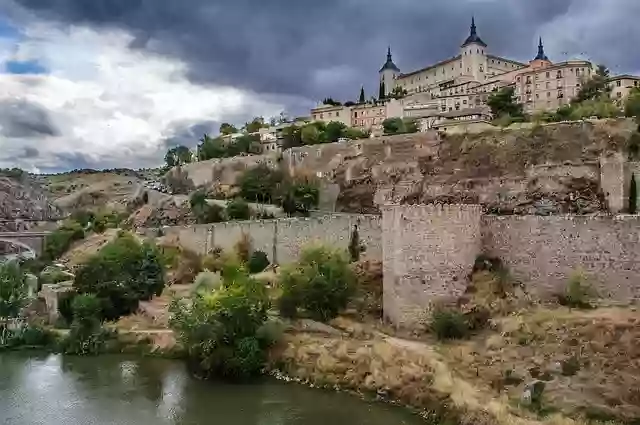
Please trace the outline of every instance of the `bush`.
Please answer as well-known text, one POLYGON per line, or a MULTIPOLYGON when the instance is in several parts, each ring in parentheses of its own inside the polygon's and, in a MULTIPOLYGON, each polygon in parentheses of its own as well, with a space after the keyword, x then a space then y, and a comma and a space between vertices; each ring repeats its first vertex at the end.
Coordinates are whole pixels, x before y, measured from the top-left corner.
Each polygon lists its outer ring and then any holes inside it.
POLYGON ((83 294, 75 297, 72 302, 73 320, 70 331, 63 343, 63 350, 65 354, 82 355, 94 355, 99 354, 105 350, 107 342, 110 336, 109 332, 103 328, 101 324, 102 310, 102 304, 100 299, 92 294, 83 294))
POLYGON ((580 272, 575 272, 570 278, 564 293, 558 295, 558 302, 562 305, 574 308, 585 309, 589 309, 593 308, 591 301, 593 294, 590 286, 585 281, 584 275, 580 272))
POLYGON ((18 317, 22 308, 26 305, 28 292, 25 274, 16 260, 4 263, 0 263, 0 318, 13 318, 18 317))
POLYGON ((208 378, 216 376, 232 380, 244 380, 259 373, 266 359, 266 350, 271 342, 263 337, 261 330, 266 321, 269 304, 267 293, 263 285, 250 278, 247 274, 240 271, 234 274, 225 274, 222 287, 215 292, 197 296, 190 302, 175 299, 170 308, 172 315, 170 323, 176 334, 178 339, 187 352, 190 366, 201 376, 208 378))
POLYGON ((322 247, 317 247, 304 250, 298 263, 289 268, 285 268, 279 279, 279 286, 283 289, 279 305, 281 314, 286 317, 291 317, 297 314, 299 308, 303 308, 311 317, 317 320, 326 321, 337 316, 339 312, 345 308, 355 291, 355 276, 349 265, 349 261, 342 252, 322 247))
POLYGON ((30 324, 13 330, 9 330, 3 327, 0 331, 0 349, 31 348, 55 348, 57 344, 56 334, 44 328, 30 324))
POLYGON ((74 242, 82 239, 85 237, 84 228, 81 224, 72 220, 64 223, 57 229, 48 235, 46 235, 43 252, 43 260, 50 262, 55 260, 62 256, 71 246, 74 242))
POLYGON ((251 215, 249 206, 247 202, 239 198, 236 198, 228 203, 226 209, 227 217, 231 220, 249 220, 251 215))
POLYGON ((140 244, 131 234, 122 234, 112 242, 106 245, 84 265, 79 270, 74 279, 74 286, 80 294, 95 294, 102 304, 102 316, 108 320, 114 320, 124 315, 128 315, 136 310, 140 300, 148 300, 154 295, 160 295, 164 287, 164 267, 161 255, 155 247, 148 244, 140 244))
POLYGON ((253 274, 262 272, 268 267, 270 263, 267 254, 262 251, 258 250, 253 252, 247 264, 247 269, 248 267, 249 272, 253 274))
POLYGON ((431 330, 439 340, 454 339, 460 339, 465 337, 468 335, 469 329, 468 324, 463 313, 457 310, 449 308, 438 307, 433 310, 430 326, 431 330))
POLYGON ((206 292, 210 292, 219 289, 222 283, 219 276, 215 273, 210 271, 203 271, 198 274, 195 279, 193 283, 193 290, 197 293, 206 292))

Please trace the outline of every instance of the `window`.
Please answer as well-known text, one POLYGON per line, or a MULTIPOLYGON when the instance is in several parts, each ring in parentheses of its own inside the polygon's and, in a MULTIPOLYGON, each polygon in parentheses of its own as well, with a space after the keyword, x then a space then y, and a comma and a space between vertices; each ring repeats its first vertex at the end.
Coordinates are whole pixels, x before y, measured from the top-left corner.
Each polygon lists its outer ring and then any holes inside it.
POLYGON ((521 82, 521 77, 517 77, 517 82, 521 82))
POLYGON ((339 117, 339 112, 336 112, 336 117, 339 117))
POLYGON ((323 119, 323 114, 320 114, 320 118, 323 119))
POLYGON ((547 89, 550 88, 550 83, 548 82, 546 82, 546 87, 547 89))
POLYGON ((465 104, 467 104, 467 100, 465 100, 467 99, 463 100, 463 104, 467 105, 465 104))
POLYGON ((354 112, 354 117, 357 118, 358 116, 358 112, 354 112))
POLYGON ((638 81, 634 81, 634 86, 637 87, 638 85, 638 81))
POLYGON ((539 99, 539 94, 536 94, 536 99, 539 99))
POLYGON ((558 70, 557 73, 556 77, 557 79, 562 78, 562 71, 558 70))
POLYGON ((547 97, 549 98, 551 96, 551 92, 547 92, 547 97))
POLYGON ((617 97, 620 98, 622 97, 622 93, 621 92, 617 92, 617 97))
POLYGON ((617 82, 616 80, 616 85, 617 87, 621 87, 621 82, 619 79, 617 82))
POLYGON ((550 78, 550 72, 546 72, 546 78, 550 78))

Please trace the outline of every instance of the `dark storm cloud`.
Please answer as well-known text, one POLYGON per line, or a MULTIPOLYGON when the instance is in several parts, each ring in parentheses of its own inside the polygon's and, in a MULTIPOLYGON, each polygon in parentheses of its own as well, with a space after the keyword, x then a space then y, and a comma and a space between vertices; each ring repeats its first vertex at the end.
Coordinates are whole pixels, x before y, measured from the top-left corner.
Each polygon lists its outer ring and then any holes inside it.
POLYGON ((50 111, 41 105, 23 100, 4 100, 0 102, 0 135, 10 138, 35 138, 47 136, 58 136, 61 132, 53 122, 50 111))
POLYGON ((192 148, 197 146, 198 142, 203 136, 205 134, 217 134, 220 124, 219 122, 213 121, 209 121, 207 122, 192 124, 186 124, 178 126, 173 132, 171 136, 166 138, 163 142, 164 147, 168 149, 179 145, 183 145, 192 148))
POLYGON ((22 158, 28 159, 35 158, 39 157, 40 153, 39 150, 33 147, 25 147, 23 153, 22 158))
POLYGON ((150 50, 182 58, 189 64, 191 80, 228 84, 265 93, 301 95, 316 100, 326 96, 341 97, 356 97, 363 82, 372 94, 377 88, 377 71, 384 61, 387 44, 392 45, 395 60, 402 70, 409 71, 455 55, 468 30, 471 15, 475 14, 480 33, 495 54, 516 55, 518 59, 527 60, 535 54, 535 32, 540 25, 567 11, 573 0, 506 0, 496 1, 460 0, 271 0, 267 1, 247 0, 56 0, 13 0, 18 4, 42 17, 73 24, 86 24, 96 27, 118 27, 130 31, 135 37, 131 47, 150 50))

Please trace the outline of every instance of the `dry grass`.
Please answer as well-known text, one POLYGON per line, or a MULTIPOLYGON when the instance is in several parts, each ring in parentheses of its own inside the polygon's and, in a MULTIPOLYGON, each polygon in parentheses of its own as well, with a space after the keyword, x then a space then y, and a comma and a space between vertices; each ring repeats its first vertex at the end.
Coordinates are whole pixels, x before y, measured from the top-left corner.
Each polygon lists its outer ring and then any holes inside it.
POLYGON ((640 416, 640 346, 637 342, 640 338, 640 314, 630 309, 617 308, 601 309, 586 312, 566 309, 550 309, 541 308, 496 321, 496 329, 471 340, 443 347, 442 352, 448 363, 466 380, 511 400, 519 399, 526 383, 538 379, 548 380, 543 396, 545 410, 557 410, 568 416, 601 419, 631 420, 640 416), (511 376, 511 383, 504 380, 507 375, 511 376))
POLYGON ((68 251, 61 257, 60 262, 70 265, 71 267, 75 267, 85 263, 88 258, 96 254, 107 244, 115 239, 118 233, 118 229, 108 229, 102 233, 93 233, 86 238, 75 243, 69 251, 68 251))

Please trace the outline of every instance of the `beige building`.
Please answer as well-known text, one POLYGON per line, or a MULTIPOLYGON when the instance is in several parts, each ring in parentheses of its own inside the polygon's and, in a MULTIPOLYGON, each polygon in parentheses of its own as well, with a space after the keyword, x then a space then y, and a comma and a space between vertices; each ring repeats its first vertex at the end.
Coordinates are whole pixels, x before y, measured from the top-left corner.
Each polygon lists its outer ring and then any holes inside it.
MULTIPOLYGON (((559 63, 552 63, 544 52, 544 47, 541 38, 538 47, 537 55, 527 64, 490 54, 488 46, 479 35, 473 18, 469 35, 461 46, 456 56, 427 67, 403 74, 393 61, 390 50, 387 54, 387 60, 379 72, 381 85, 384 84, 385 92, 389 93, 398 86, 406 90, 408 94, 403 100, 405 104, 404 116, 418 116, 428 110, 431 117, 435 106, 441 113, 485 106, 491 93, 507 86, 514 87, 517 99, 528 113, 557 108, 569 102, 578 92, 582 84, 592 76, 594 69, 590 62, 581 60, 571 60, 559 63)), ((614 98, 623 99, 628 94, 632 87, 640 84, 640 78, 626 75, 611 79, 614 98)))
POLYGON ((370 131, 374 135, 382 134, 383 129, 382 124, 385 119, 390 118, 403 117, 403 101, 394 99, 386 99, 375 103, 366 103, 354 105, 351 109, 351 126, 364 131, 370 131))
POLYGON ((622 104, 622 102, 629 94, 634 88, 640 89, 640 77, 628 75, 622 75, 615 77, 611 78, 609 85, 611 89, 611 96, 614 100, 620 104, 622 104))
POLYGON ((351 111, 352 107, 347 107, 342 105, 338 106, 322 104, 311 110, 311 119, 314 121, 321 121, 327 123, 333 121, 340 122, 348 126, 351 126, 351 111))

